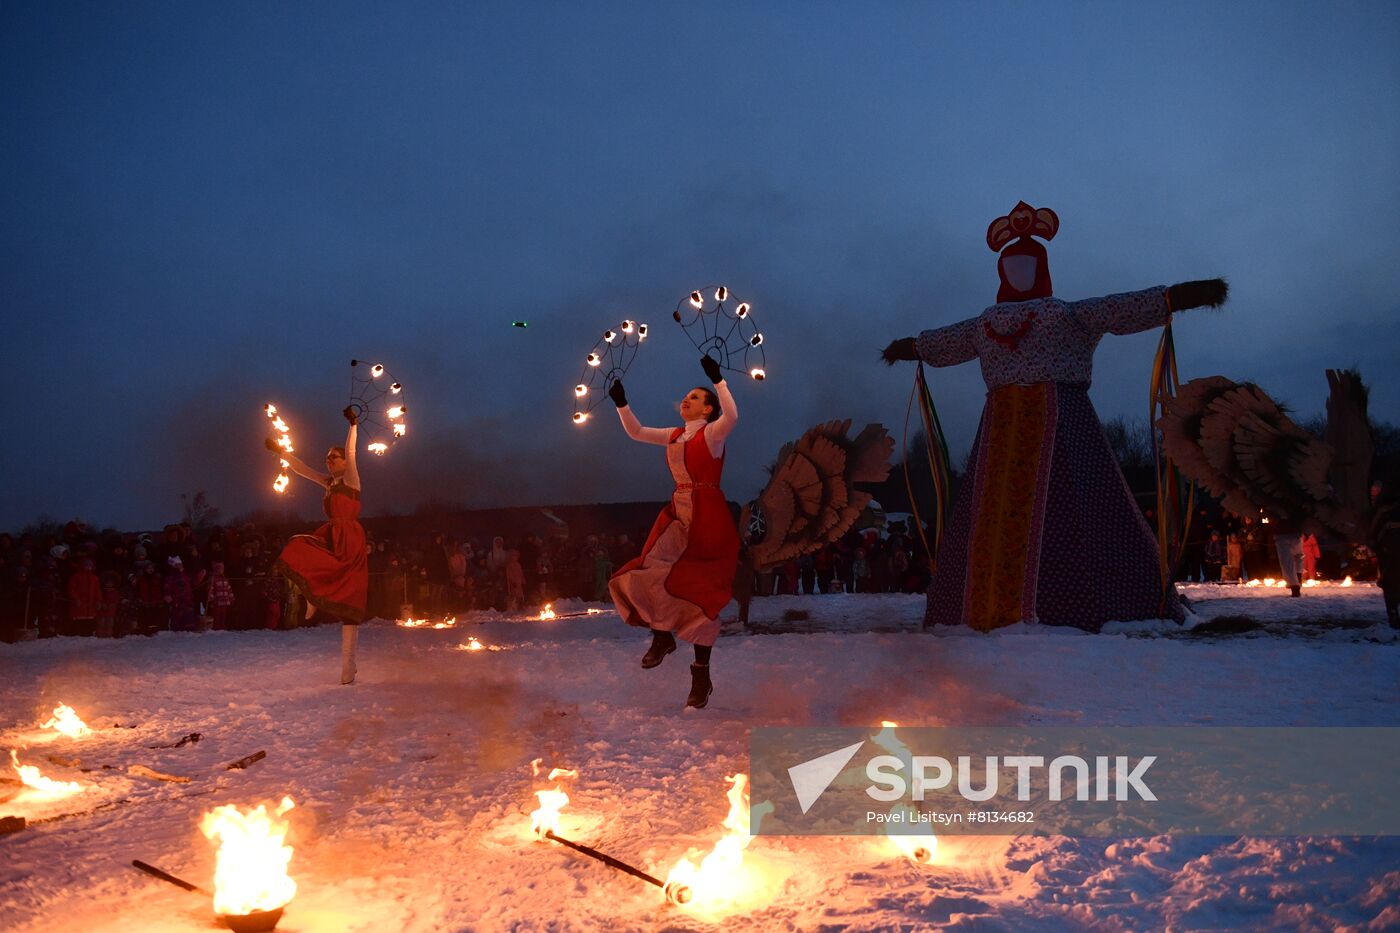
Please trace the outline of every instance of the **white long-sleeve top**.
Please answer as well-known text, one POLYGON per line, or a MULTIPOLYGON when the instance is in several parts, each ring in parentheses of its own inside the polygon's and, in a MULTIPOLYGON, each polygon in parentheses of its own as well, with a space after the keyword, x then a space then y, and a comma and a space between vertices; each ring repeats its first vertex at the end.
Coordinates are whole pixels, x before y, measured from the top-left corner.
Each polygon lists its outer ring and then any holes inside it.
MULTIPOLYGON (((361 489, 360 479, 357 468, 355 451, 357 439, 357 425, 351 423, 344 446, 347 464, 342 479, 345 485, 357 491, 361 489)), ((324 487, 328 487, 334 478, 324 471, 317 471, 295 456, 283 452, 276 455, 286 460, 291 470, 299 475, 324 487)))
MULTIPOLYGON (((714 422, 707 422, 703 419, 694 419, 685 422, 681 435, 678 439, 682 442, 689 441, 702 427, 706 427, 705 440, 711 455, 717 459, 724 453, 725 440, 732 431, 738 420, 737 406, 725 379, 714 385, 715 392, 720 402, 721 414, 714 422)), ((628 405, 618 409, 619 417, 628 436, 634 440, 644 443, 664 446, 670 444, 675 428, 644 427, 628 405)))

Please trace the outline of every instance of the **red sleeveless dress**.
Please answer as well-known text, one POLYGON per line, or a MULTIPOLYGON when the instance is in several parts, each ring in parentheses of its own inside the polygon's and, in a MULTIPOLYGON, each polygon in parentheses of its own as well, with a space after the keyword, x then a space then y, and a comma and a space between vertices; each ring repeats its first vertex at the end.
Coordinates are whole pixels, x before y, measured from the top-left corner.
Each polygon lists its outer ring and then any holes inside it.
POLYGON ((677 484, 670 503, 660 513, 639 556, 623 566, 610 580, 609 589, 619 613, 628 624, 673 632, 678 637, 702 646, 713 645, 719 633, 718 613, 730 602, 740 540, 727 502, 720 488, 724 457, 713 457, 705 440, 705 427, 701 427, 689 441, 677 442, 684 429, 677 428, 667 449, 667 463, 677 484))
POLYGON ((360 492, 336 480, 328 486, 323 501, 323 507, 328 520, 313 533, 293 536, 284 548, 276 566, 302 593, 317 610, 327 612, 350 624, 357 624, 364 619, 366 611, 368 576, 365 532, 358 520, 361 511, 360 492))

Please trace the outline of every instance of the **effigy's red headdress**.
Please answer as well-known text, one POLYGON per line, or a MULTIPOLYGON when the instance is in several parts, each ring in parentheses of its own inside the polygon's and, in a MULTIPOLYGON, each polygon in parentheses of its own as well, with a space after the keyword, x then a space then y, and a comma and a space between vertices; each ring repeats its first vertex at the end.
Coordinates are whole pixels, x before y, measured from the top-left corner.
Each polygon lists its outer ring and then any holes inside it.
POLYGON ((1047 253, 1043 245, 1032 238, 1052 239, 1058 231, 1059 221, 1055 212, 1047 208, 1035 208, 1021 200, 1008 214, 993 221, 987 230, 987 244, 995 252, 1000 252, 998 271, 1001 283, 997 298, 997 302, 1014 302, 1050 297, 1052 292, 1047 253))

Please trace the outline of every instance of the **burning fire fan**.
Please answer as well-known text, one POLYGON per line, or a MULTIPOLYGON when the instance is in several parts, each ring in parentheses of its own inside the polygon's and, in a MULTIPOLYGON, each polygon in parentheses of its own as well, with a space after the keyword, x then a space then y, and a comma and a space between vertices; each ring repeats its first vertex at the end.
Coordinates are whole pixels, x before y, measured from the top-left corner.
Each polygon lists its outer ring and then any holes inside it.
POLYGON ((354 411, 367 442, 366 451, 382 457, 390 448, 407 434, 406 412, 407 408, 403 385, 381 364, 352 359, 349 408, 354 411))
POLYGON ((607 396, 613 384, 621 380, 635 360, 640 346, 648 334, 648 325, 630 320, 623 320, 617 330, 607 329, 587 354, 579 382, 573 387, 574 405, 573 422, 580 425, 587 421, 593 408, 607 396))
POLYGON ((716 361, 723 369, 744 374, 759 382, 766 378, 766 354, 764 348, 765 336, 758 330, 749 302, 739 302, 731 308, 726 304, 731 300, 726 286, 707 286, 678 301, 673 317, 698 351, 716 361), (714 305, 706 308, 706 294, 713 294, 714 305))

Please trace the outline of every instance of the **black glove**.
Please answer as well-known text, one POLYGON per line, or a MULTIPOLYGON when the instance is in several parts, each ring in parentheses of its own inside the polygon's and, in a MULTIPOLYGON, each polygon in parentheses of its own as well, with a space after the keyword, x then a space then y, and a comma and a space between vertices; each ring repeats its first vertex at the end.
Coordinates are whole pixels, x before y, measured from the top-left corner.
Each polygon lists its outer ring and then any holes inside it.
POLYGON ((619 379, 614 381, 608 389, 608 395, 618 409, 626 407, 628 403, 622 381, 619 379))
POLYGON ((356 425, 358 422, 358 416, 352 406, 348 406, 343 410, 343 414, 347 421, 352 425, 356 425))
POLYGON ((1218 278, 1207 280, 1201 280, 1179 283, 1168 287, 1167 296, 1172 311, 1180 311, 1204 306, 1215 307, 1223 303, 1228 296, 1228 283, 1223 279, 1218 278))
POLYGON ((892 366, 899 361, 915 361, 919 359, 915 346, 915 338, 909 337, 893 341, 882 351, 882 357, 885 363, 892 366))
POLYGON ((704 371, 713 384, 717 384, 724 380, 719 363, 707 354, 701 357, 701 364, 704 371))

